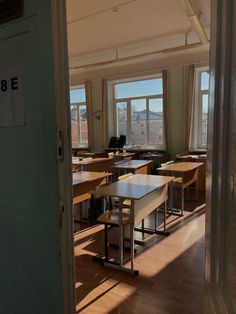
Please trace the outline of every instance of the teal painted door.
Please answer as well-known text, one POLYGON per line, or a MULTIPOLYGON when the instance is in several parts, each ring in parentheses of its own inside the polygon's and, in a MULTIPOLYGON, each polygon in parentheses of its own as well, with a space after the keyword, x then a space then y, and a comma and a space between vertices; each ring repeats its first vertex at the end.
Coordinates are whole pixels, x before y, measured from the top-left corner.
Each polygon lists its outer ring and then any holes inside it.
MULTIPOLYGON (((56 138, 56 105, 54 91, 54 70, 52 36, 51 0, 26 0, 24 4, 24 17, 0 26, 0 77, 2 81, 6 75, 8 81, 19 72, 18 83, 21 87, 22 97, 21 101, 16 99, 14 105, 22 113, 16 116, 25 122, 16 124, 14 118, 7 127, 0 124, 0 287, 0 314, 58 314, 63 313, 63 298, 61 260, 60 256, 59 195, 56 138)), ((7 121, 4 111, 0 120, 7 121)), ((8 106, 12 100, 4 104, 8 106)))

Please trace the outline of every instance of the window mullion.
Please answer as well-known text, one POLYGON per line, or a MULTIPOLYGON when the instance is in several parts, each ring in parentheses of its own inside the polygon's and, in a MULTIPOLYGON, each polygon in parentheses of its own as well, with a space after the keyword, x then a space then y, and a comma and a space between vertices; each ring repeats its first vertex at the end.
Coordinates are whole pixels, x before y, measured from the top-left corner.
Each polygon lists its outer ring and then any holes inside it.
POLYGON ((127 133, 128 141, 128 145, 129 145, 133 144, 131 142, 131 101, 129 98, 127 101, 127 133))
POLYGON ((80 122, 80 106, 81 105, 77 104, 77 121, 78 135, 78 145, 82 144, 81 143, 81 137, 80 122))
POLYGON ((117 111, 117 103, 114 99, 113 104, 114 108, 113 113, 114 127, 113 131, 114 129, 114 133, 116 137, 118 135, 118 131, 117 118, 118 120, 117 111))
POLYGON ((149 145, 149 137, 150 139, 149 132, 150 128, 149 123, 149 102, 150 100, 147 96, 146 99, 146 140, 145 140, 148 145, 149 145))

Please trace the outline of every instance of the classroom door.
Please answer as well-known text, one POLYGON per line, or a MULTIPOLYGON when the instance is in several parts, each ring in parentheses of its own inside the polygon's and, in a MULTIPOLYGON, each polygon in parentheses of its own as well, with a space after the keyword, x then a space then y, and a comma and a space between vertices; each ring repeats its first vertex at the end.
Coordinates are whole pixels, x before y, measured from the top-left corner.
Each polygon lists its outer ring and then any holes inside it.
POLYGON ((70 135, 68 131, 68 78, 65 9, 65 1, 47 0, 1 0, 0 5, 0 141, 1 145, 0 162, 0 313, 9 314, 65 314, 74 313, 73 246, 71 223, 71 193, 70 156, 62 151, 70 151, 70 135))

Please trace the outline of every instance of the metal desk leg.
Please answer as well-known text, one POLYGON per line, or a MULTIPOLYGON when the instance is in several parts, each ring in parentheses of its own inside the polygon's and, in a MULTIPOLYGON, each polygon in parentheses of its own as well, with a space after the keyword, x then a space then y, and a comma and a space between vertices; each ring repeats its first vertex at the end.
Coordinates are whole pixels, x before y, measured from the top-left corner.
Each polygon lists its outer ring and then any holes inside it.
POLYGON ((167 205, 167 201, 166 199, 164 206, 164 232, 166 232, 166 217, 167 205))
POLYGON ((184 189, 185 188, 181 187, 181 214, 183 217, 184 203, 184 189))
POLYGON ((145 227, 144 223, 144 219, 142 219, 142 237, 144 238, 145 227))
POLYGON ((120 266, 123 266, 123 252, 124 254, 123 247, 123 226, 124 225, 120 224, 119 229, 119 254, 120 266))
POLYGON ((104 233, 105 237, 104 241, 105 239, 105 256, 104 261, 107 262, 109 261, 109 248, 108 233, 108 226, 109 225, 105 224, 105 228, 104 233))
POLYGON ((170 208, 171 214, 173 211, 173 196, 174 198, 173 193, 173 181, 171 181, 170 186, 170 208))

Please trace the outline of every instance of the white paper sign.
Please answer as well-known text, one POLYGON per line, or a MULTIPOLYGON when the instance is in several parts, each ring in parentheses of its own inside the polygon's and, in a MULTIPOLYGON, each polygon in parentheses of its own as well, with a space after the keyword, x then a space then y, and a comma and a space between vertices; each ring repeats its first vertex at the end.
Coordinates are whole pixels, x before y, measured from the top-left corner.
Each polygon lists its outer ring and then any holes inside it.
POLYGON ((22 67, 19 67, 0 69, 0 127, 23 127, 26 125, 25 112, 25 103, 23 87, 23 72, 22 67))

